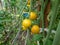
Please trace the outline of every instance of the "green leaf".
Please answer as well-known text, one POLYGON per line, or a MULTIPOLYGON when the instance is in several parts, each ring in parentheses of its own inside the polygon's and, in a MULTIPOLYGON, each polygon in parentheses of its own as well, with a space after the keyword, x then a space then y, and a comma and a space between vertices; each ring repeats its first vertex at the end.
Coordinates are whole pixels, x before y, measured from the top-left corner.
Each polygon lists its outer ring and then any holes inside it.
POLYGON ((52 45, 60 45, 60 22, 59 22, 57 30, 55 35, 54 40, 52 45))
POLYGON ((0 38, 4 35, 0 34, 0 38))
POLYGON ((52 45, 52 41, 50 40, 48 40, 46 45, 52 45))
POLYGON ((37 34, 33 35, 32 41, 33 39, 33 41, 37 41, 38 39, 38 41, 42 39, 43 35, 37 34))

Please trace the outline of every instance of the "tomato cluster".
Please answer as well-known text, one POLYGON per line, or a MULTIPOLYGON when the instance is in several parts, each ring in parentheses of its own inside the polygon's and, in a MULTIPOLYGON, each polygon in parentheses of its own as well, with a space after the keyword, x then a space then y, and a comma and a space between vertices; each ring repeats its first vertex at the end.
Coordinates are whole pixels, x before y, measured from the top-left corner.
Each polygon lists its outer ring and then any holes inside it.
POLYGON ((34 34, 38 34, 40 31, 40 27, 39 26, 35 24, 36 25, 32 25, 32 20, 36 20, 38 16, 37 15, 35 12, 30 12, 29 17, 28 19, 24 19, 22 22, 22 30, 26 30, 31 27, 31 33, 34 34))

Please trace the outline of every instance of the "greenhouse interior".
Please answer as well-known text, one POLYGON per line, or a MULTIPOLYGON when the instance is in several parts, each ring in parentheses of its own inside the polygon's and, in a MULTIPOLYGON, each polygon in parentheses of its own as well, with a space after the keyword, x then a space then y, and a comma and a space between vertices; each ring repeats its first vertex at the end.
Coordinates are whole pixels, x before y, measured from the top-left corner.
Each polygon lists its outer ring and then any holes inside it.
POLYGON ((0 45, 60 45, 60 0, 0 0, 0 45))

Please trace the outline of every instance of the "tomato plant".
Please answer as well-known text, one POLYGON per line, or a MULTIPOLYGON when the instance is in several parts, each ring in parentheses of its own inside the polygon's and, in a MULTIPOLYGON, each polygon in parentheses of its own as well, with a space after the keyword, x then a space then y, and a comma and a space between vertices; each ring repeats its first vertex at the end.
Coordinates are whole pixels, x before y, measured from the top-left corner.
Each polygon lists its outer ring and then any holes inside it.
POLYGON ((59 36, 60 33, 60 2, 59 4, 60 1, 58 0, 0 0, 0 45, 60 45, 60 39, 59 41, 60 35, 59 36), (47 28, 46 26, 47 24, 47 28))

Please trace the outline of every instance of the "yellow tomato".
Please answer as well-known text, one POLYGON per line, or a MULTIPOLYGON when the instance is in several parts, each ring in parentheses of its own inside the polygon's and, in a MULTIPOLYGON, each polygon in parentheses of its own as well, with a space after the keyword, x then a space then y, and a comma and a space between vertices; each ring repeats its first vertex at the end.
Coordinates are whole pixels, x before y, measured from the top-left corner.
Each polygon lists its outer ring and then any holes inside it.
POLYGON ((30 19, 24 19, 22 23, 23 26, 26 27, 30 27, 32 22, 31 21, 30 19))
POLYGON ((27 28, 23 26, 22 25, 22 30, 27 30, 27 28))
POLYGON ((30 0, 28 0, 28 4, 30 4, 30 0))
POLYGON ((28 7, 31 7, 29 6, 31 5, 27 4, 28 7))
POLYGON ((28 0, 27 6, 30 7, 30 0, 28 0))
POLYGON ((31 20, 37 19, 37 16, 35 12, 31 12, 30 15, 30 19, 33 19, 31 20))
POLYGON ((31 29, 31 33, 34 34, 38 34, 40 31, 40 29, 38 25, 33 25, 33 27, 31 29))

